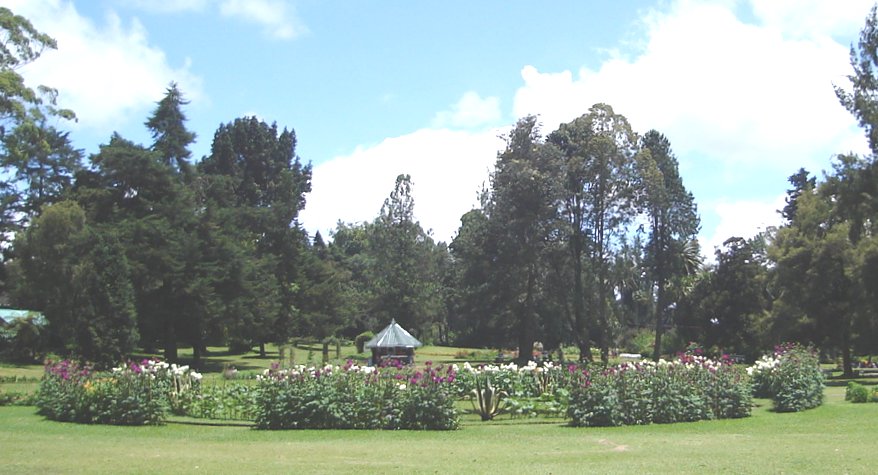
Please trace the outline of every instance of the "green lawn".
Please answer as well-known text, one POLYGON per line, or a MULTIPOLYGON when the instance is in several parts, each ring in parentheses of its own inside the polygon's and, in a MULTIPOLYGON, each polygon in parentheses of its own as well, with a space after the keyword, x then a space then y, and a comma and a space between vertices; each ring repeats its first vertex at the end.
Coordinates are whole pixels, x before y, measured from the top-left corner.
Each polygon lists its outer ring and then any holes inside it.
POLYGON ((559 420, 525 420, 506 417, 483 424, 474 415, 466 414, 459 432, 311 431, 266 432, 239 426, 215 426, 172 423, 157 427, 86 426, 42 420, 32 407, 0 407, 0 473, 489 473, 875 473, 878 442, 878 404, 850 404, 843 401, 844 387, 829 387, 825 406, 803 413, 777 414, 769 411, 765 400, 748 419, 616 428, 568 428, 559 420))

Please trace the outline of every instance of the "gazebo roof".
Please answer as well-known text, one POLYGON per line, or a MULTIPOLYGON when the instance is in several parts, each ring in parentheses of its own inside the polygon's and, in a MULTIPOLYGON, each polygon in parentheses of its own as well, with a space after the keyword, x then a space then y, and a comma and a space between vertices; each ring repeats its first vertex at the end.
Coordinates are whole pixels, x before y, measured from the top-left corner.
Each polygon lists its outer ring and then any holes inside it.
POLYGON ((415 338, 398 324, 393 319, 390 324, 365 344, 365 348, 414 348, 421 347, 422 343, 415 338))

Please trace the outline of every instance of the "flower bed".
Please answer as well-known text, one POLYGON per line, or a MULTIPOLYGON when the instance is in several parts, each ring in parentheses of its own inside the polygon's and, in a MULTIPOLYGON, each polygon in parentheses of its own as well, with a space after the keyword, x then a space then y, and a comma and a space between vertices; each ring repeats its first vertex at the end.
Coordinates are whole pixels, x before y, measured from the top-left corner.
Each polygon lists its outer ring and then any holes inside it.
POLYGON ((163 421, 167 409, 184 388, 201 379, 201 375, 187 368, 152 360, 144 360, 140 363, 130 362, 109 372, 96 372, 91 366, 68 360, 47 363, 44 375, 40 383, 36 404, 41 414, 52 420, 86 423, 125 425, 157 424, 163 421))
POLYGON ((322 368, 307 368, 301 365, 287 370, 275 368, 269 370, 259 379, 255 405, 255 427, 262 429, 403 429, 450 430, 459 427, 451 385, 456 377, 452 367, 435 367, 429 364, 425 370, 361 367, 350 363, 341 367, 329 365, 322 368))
POLYGON ((745 372, 727 360, 717 361, 697 356, 682 356, 679 360, 672 361, 627 363, 595 373, 583 372, 583 383, 571 391, 568 412, 572 426, 612 426, 657 423, 668 423, 720 418, 736 418, 749 416, 751 407, 751 390, 749 380, 745 372))

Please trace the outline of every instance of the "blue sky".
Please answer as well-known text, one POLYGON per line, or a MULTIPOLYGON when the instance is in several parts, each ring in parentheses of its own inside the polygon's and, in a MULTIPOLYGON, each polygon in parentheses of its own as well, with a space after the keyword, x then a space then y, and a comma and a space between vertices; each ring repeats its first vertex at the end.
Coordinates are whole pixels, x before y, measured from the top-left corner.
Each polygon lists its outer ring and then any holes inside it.
POLYGON ((872 4, 871 0, 678 0, 607 2, 442 1, 194 0, 0 0, 0 4, 31 19, 36 27, 58 39, 59 47, 21 71, 30 82, 58 88, 62 104, 77 111, 79 122, 67 125, 76 144, 90 155, 116 131, 135 141, 149 143, 143 124, 170 81, 176 81, 191 102, 187 107, 188 125, 199 137, 192 151, 197 159, 208 153, 216 126, 249 114, 297 131, 299 157, 314 165, 313 190, 300 220, 310 231, 334 229, 336 221, 357 222, 374 219, 399 172, 413 175, 417 219, 440 240, 451 240, 463 214, 474 205, 502 143, 497 137, 527 113, 539 114, 545 134, 586 112, 593 103, 608 102, 641 133, 654 128, 667 135, 678 158, 685 185, 694 193, 702 218, 701 241, 705 255, 731 235, 749 236, 768 225, 777 224, 788 177, 802 165, 814 172, 828 169, 834 153, 865 150, 862 134, 834 97, 833 84, 845 85, 849 50, 872 4))

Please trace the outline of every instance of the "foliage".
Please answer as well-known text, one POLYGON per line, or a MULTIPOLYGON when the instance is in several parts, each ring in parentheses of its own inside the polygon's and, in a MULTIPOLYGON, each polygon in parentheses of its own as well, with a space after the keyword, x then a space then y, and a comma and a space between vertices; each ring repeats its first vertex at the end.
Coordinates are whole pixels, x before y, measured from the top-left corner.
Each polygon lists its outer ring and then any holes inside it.
POLYGON ((355 342, 356 348, 358 353, 361 353, 365 351, 365 344, 375 336, 374 332, 369 331, 358 334, 356 337, 355 342))
POLYGON ((751 408, 751 392, 749 380, 744 372, 727 360, 717 361, 695 356, 683 356, 674 362, 662 360, 658 362, 626 363, 597 373, 585 373, 585 382, 571 392, 568 413, 572 426, 607 426, 681 422, 708 419, 749 417, 751 408))
POLYGON ((764 330, 769 307, 768 274, 764 256, 757 238, 748 240, 738 237, 728 238, 716 252, 717 267, 701 273, 692 283, 691 289, 683 299, 676 313, 676 321, 680 335, 687 340, 701 342, 707 347, 716 349, 717 353, 740 354, 749 359, 756 359, 762 346, 760 339, 768 336, 764 330))
POLYGON ((47 363, 36 401, 40 413, 51 420, 85 423, 129 425, 160 424, 164 419, 170 398, 175 389, 175 378, 200 379, 200 374, 193 372, 188 372, 188 368, 172 366, 162 362, 147 360, 140 362, 129 362, 108 372, 95 372, 92 367, 69 360, 47 363))
POLYGON ((483 421, 491 420, 504 409, 502 401, 509 396, 506 392, 495 389, 491 384, 490 376, 476 378, 476 387, 472 390, 473 400, 473 407, 479 414, 483 421))
POLYGON ((747 370, 751 378, 754 397, 761 398, 770 398, 773 394, 773 389, 776 385, 775 381, 776 377, 776 368, 779 366, 781 359, 775 355, 764 355, 752 365, 747 370))
POLYGON ((38 59, 46 50, 57 49, 57 43, 52 37, 37 30, 28 19, 16 14, 6 7, 0 7, 0 171, 5 175, 0 184, 0 243, 5 254, 10 233, 22 230, 38 212, 43 205, 57 200, 64 186, 69 184, 72 174, 79 166, 81 151, 73 149, 66 135, 47 124, 48 119, 55 117, 74 119, 75 115, 71 110, 57 108, 57 90, 39 84, 35 89, 26 83, 18 70, 38 59))
POLYGON ((850 381, 846 387, 845 396, 845 400, 855 403, 878 402, 878 388, 863 385, 853 381, 850 381))
POLYGON ((34 394, 12 391, 0 391, 0 406, 33 406, 36 402, 36 397, 34 394))
POLYGON ((306 368, 303 364, 287 370, 269 369, 260 380, 256 394, 255 425, 261 429, 305 429, 309 428, 330 429, 386 429, 447 430, 457 428, 457 416, 448 384, 455 379, 452 368, 435 368, 431 365, 422 371, 407 369, 362 367, 349 363, 342 367, 328 365, 321 368, 306 368))
POLYGON ((796 412, 820 406, 823 402, 824 394, 823 387, 824 377, 819 365, 819 359, 813 350, 795 345, 785 350, 780 358, 780 362, 773 371, 772 397, 774 409, 779 412, 796 412))
POLYGON ((233 420, 254 420, 256 415, 256 395, 257 387, 251 384, 236 382, 232 383, 209 385, 200 385, 196 388, 189 389, 181 392, 172 408, 175 414, 204 419, 233 420))

